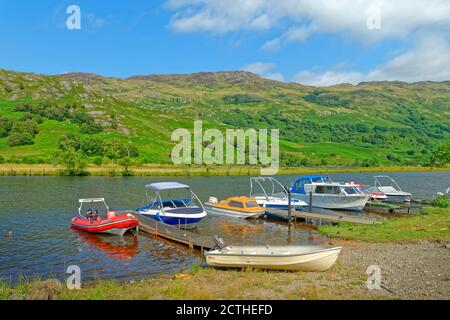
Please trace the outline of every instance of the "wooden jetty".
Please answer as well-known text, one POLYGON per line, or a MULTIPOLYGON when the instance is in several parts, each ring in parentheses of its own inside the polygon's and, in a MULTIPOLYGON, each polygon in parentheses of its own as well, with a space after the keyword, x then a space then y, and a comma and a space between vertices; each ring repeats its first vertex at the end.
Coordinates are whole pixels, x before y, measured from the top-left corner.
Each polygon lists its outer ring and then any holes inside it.
POLYGON ((402 203, 392 203, 376 201, 369 201, 365 207, 364 206, 364 211, 378 213, 376 212, 382 213, 386 213, 386 212, 390 213, 407 214, 413 214, 419 212, 421 209, 422 205, 402 203))
POLYGON ((155 220, 151 218, 143 216, 144 215, 133 213, 138 218, 139 222, 139 228, 140 232, 143 232, 151 235, 155 237, 164 239, 176 242, 188 246, 189 248, 196 249, 202 251, 211 249, 215 247, 215 242, 213 236, 208 236, 200 235, 188 230, 181 229, 176 226, 172 226, 155 220))
MULTIPOLYGON (((376 224, 380 222, 376 219, 363 217, 360 217, 342 213, 331 212, 325 211, 322 213, 303 211, 296 211, 292 210, 291 215, 291 219, 303 219, 306 223, 310 222, 312 223, 317 222, 320 224, 323 222, 340 223, 345 222, 349 222, 357 224, 367 224, 365 225, 376 224)), ((289 217, 288 210, 268 209, 267 210, 269 218, 271 214, 276 216, 285 217, 288 221, 289 217)))

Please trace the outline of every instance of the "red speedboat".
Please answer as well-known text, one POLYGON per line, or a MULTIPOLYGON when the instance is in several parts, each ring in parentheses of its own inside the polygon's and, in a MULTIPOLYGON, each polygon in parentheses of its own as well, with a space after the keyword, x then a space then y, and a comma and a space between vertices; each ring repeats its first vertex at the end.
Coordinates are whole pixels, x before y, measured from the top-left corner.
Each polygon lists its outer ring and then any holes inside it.
POLYGON ((72 218, 71 224, 72 228, 92 233, 108 233, 118 235, 122 235, 128 231, 133 229, 137 229, 139 222, 135 216, 131 213, 119 214, 109 209, 103 198, 95 198, 91 199, 80 199, 79 217, 72 218), (83 204, 86 203, 103 203, 106 208, 106 213, 104 217, 101 217, 97 210, 92 209, 82 210, 83 204))

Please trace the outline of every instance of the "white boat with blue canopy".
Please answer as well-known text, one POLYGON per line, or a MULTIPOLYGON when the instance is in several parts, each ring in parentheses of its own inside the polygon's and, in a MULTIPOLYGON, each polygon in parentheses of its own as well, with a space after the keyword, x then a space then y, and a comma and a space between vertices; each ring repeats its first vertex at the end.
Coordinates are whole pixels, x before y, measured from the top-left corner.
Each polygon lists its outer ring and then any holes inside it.
POLYGON ((145 200, 145 205, 137 209, 137 213, 144 215, 158 221, 171 225, 176 225, 182 228, 194 228, 207 214, 201 202, 188 185, 177 182, 159 182, 146 185, 145 200))
POLYGON ((345 183, 334 182, 327 176, 315 175, 299 177, 291 188, 291 193, 294 198, 300 199, 309 202, 310 196, 312 200, 311 206, 326 209, 345 210, 362 211, 370 197, 370 195, 364 194, 359 188, 359 186, 352 183, 345 183))
MULTIPOLYGON (((259 177, 250 177, 250 197, 254 198, 261 207, 272 209, 284 210, 288 210, 289 204, 288 196, 286 191, 283 185, 277 180, 273 177, 266 177, 263 176, 259 177)), ((307 205, 305 201, 298 199, 291 198, 291 205, 292 209, 299 211, 304 209, 307 205)))

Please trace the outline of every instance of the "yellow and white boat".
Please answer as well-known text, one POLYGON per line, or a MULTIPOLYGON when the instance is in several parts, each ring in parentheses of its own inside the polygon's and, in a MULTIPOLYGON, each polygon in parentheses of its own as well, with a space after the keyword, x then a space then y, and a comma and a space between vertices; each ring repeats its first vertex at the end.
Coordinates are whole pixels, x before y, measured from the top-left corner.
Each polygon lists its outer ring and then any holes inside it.
POLYGON ((256 218, 262 216, 265 212, 265 208, 260 207, 257 202, 256 199, 244 196, 239 196, 237 197, 233 197, 223 200, 219 202, 217 198, 211 197, 209 198, 209 202, 205 203, 204 207, 208 213, 228 216, 238 218, 256 218))

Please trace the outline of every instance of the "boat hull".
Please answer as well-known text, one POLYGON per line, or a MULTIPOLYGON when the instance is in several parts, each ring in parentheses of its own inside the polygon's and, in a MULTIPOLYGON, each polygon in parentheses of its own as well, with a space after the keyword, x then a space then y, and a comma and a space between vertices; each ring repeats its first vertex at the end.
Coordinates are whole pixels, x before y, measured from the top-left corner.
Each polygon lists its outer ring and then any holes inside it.
POLYGON ((176 217, 167 217, 162 215, 148 214, 144 213, 146 212, 138 212, 144 216, 148 217, 160 222, 171 225, 178 226, 181 228, 190 229, 195 228, 198 223, 202 220, 202 218, 198 218, 176 217))
POLYGON ((411 200, 411 194, 403 193, 387 193, 385 194, 387 198, 383 201, 397 203, 410 202, 411 200))
POLYGON ((170 209, 162 211, 158 210, 148 209, 138 209, 137 212, 142 215, 163 223, 181 227, 179 228, 190 229, 197 227, 195 226, 208 214, 201 208, 180 208, 176 209, 170 209))
POLYGON ((117 235, 123 235, 128 231, 137 228, 139 224, 138 220, 133 216, 128 214, 123 216, 118 216, 113 219, 107 219, 100 221, 92 221, 79 217, 73 218, 70 226, 74 229, 85 231, 91 233, 103 233, 117 235))
POLYGON ((210 213, 212 214, 225 216, 235 218, 245 219, 252 218, 257 218, 263 215, 264 215, 265 211, 260 212, 256 213, 248 213, 232 210, 225 209, 223 208, 219 208, 208 203, 204 204, 206 210, 210 213))
POLYGON ((221 254, 220 250, 216 250, 205 253, 206 260, 209 266, 221 267, 242 268, 270 269, 277 270, 302 271, 310 271, 317 272, 324 271, 333 266, 337 259, 341 249, 340 247, 337 247, 329 249, 306 253, 296 254, 273 255, 269 253, 270 249, 269 247, 267 254, 263 254, 253 253, 248 251, 241 254, 221 254))
MULTIPOLYGON (((318 194, 314 193, 312 196, 312 207, 327 209, 341 210, 362 211, 367 203, 370 195, 351 195, 353 196, 345 195, 340 195, 318 194)), ((309 195, 294 193, 293 192, 292 196, 303 201, 307 202, 310 200, 309 195)))
MULTIPOLYGON (((269 198, 268 201, 266 197, 254 197, 259 205, 264 208, 273 209, 284 210, 288 210, 289 208, 289 204, 287 198, 286 200, 282 199, 275 199, 269 198)), ((297 199, 293 199, 292 201, 291 199, 291 207, 297 211, 305 210, 303 209, 308 205, 305 202, 297 199)))

